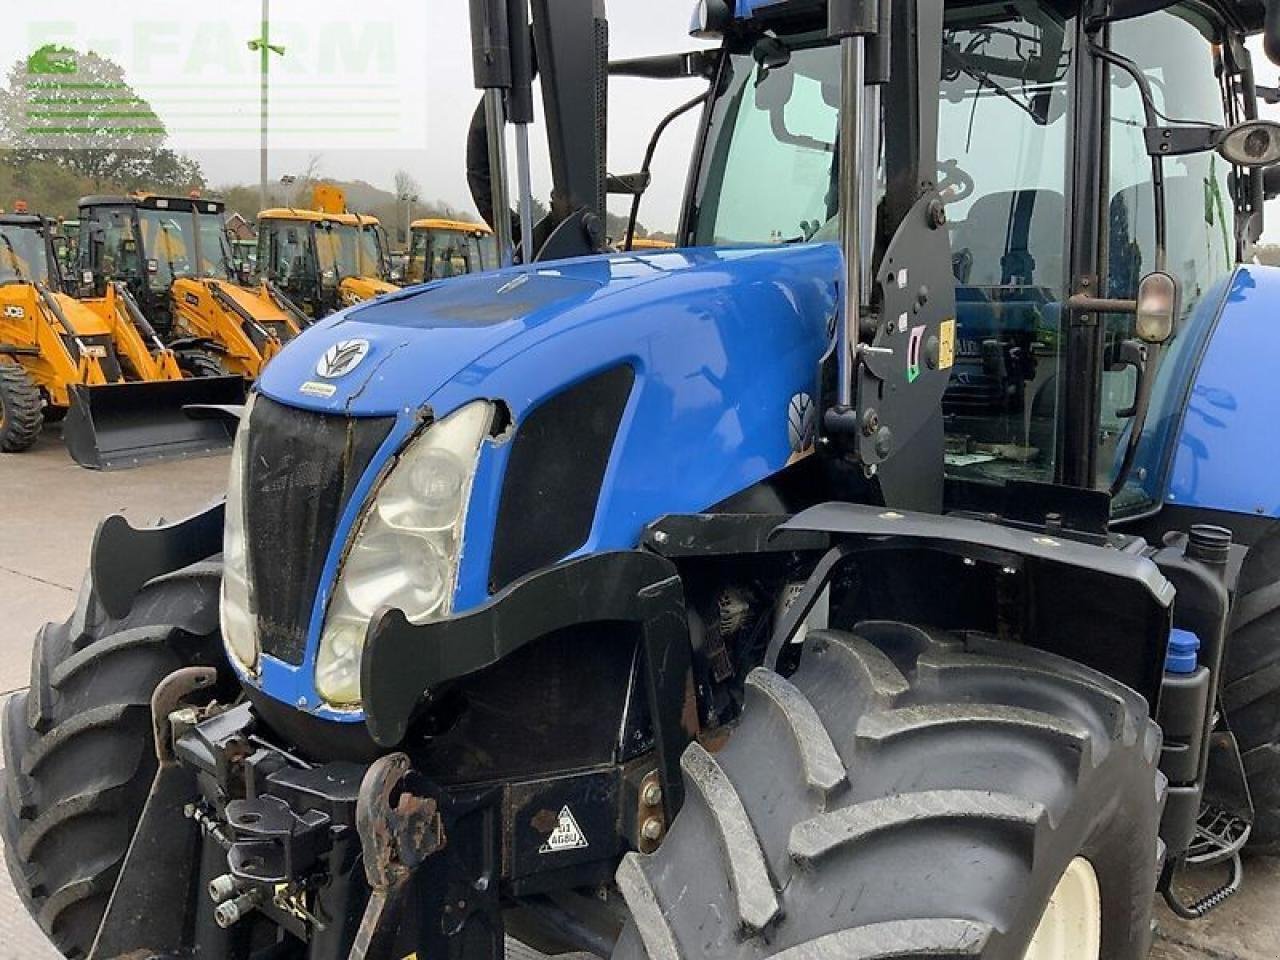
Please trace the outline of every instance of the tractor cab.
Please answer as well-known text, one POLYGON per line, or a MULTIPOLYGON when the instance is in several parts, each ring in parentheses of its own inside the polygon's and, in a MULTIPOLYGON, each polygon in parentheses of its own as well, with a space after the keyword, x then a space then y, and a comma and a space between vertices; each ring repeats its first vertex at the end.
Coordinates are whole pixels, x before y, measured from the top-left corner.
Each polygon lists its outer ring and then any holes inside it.
POLYGON ((224 205, 219 201, 206 199, 136 195, 119 197, 95 196, 81 200, 79 263, 84 283, 100 296, 110 281, 123 281, 150 317, 157 318, 156 328, 167 333, 163 319, 168 310, 170 293, 175 282, 182 279, 233 281, 232 256, 224 225, 224 205))
POLYGON ((491 242, 492 232, 485 224, 430 218, 416 221, 411 225, 411 238, 406 277, 407 284, 418 283, 481 271, 491 266, 486 256, 486 245, 491 242))
MULTIPOLYGON (((1215 150, 1228 127, 1256 116, 1248 54, 1236 33, 1237 9, 1176 4, 1102 25, 1088 8, 1031 0, 1006 4, 948 3, 944 8, 937 90, 919 89, 936 121, 936 162, 905 195, 936 187, 949 251, 945 281, 954 289, 954 315, 933 355, 917 367, 921 330, 912 311, 882 317, 868 345, 906 361, 908 383, 934 363, 948 373, 940 408, 948 502, 954 506, 992 504, 1008 480, 1116 489, 1116 513, 1151 508, 1148 471, 1130 472, 1160 358, 1174 350, 1205 300, 1213 301, 1258 234, 1261 176, 1215 150), (1143 343, 1131 308, 1144 276, 1167 271, 1180 290, 1168 343, 1143 343)), ((826 31, 826 11, 803 3, 761 3, 722 24, 726 50, 716 75, 682 240, 691 245, 832 243, 839 238, 841 52, 826 31)), ((867 83, 864 154, 862 261, 865 306, 875 312, 884 304, 872 272, 906 203, 894 114, 886 105, 895 85, 872 79, 867 83)))

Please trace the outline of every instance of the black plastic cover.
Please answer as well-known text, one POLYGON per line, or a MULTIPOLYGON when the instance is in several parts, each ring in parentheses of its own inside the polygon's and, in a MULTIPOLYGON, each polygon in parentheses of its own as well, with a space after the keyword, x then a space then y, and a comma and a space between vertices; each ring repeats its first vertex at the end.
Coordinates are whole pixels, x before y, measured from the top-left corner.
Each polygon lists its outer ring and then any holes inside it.
POLYGON ((601 373, 554 396, 528 414, 517 427, 502 490, 490 569, 490 590, 494 593, 527 573, 561 560, 583 545, 591 531, 602 483, 623 411, 634 383, 634 371, 626 364, 601 373))

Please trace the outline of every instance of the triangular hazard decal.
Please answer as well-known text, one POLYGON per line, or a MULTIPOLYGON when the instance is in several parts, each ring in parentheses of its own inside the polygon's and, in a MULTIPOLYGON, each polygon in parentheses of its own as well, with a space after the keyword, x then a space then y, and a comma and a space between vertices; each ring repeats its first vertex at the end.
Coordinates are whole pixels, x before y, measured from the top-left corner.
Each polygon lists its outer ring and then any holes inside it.
POLYGON ((539 852, 544 854, 586 848, 589 844, 572 813, 570 809, 566 804, 560 811, 557 825, 540 848, 539 852))

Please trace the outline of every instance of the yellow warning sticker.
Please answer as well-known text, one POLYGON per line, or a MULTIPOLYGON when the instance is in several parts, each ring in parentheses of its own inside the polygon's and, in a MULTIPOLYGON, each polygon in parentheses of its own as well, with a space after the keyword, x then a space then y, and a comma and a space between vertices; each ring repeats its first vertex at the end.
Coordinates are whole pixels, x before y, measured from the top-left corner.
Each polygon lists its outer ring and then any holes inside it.
POLYGON ((956 326, 956 322, 953 318, 943 322, 940 326, 939 359, 939 369, 949 369, 954 365, 956 326))

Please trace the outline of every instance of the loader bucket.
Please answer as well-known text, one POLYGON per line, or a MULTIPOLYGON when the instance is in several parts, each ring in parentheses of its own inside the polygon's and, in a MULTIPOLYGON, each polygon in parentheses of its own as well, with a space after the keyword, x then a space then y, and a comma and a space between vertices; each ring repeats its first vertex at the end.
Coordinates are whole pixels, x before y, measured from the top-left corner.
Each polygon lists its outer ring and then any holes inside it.
POLYGON ((119 469, 167 459, 182 459, 216 453, 231 446, 236 424, 226 418, 191 418, 183 408, 194 405, 235 405, 245 403, 247 383, 242 377, 216 377, 166 381, 134 382, 92 386, 71 385, 71 407, 63 423, 63 438, 70 455, 79 465, 92 469, 119 469))

